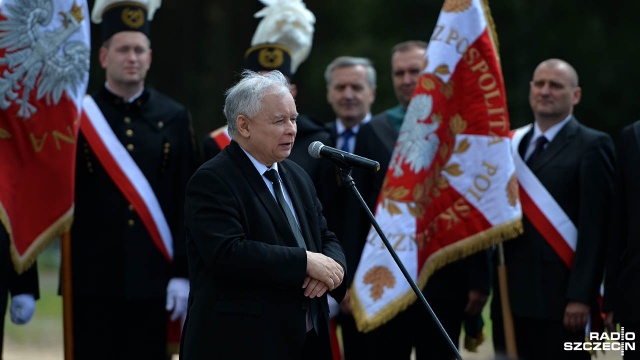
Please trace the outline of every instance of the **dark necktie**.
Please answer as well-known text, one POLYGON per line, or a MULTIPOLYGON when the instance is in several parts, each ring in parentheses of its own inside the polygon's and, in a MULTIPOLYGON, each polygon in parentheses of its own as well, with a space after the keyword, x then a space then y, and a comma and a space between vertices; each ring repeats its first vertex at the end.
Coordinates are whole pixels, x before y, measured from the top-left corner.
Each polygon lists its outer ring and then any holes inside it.
MULTIPOLYGON (((280 183, 278 172, 274 169, 270 169, 265 172, 264 175, 267 179, 271 181, 273 185, 274 191, 278 204, 285 215, 294 234, 299 247, 306 249, 306 246, 303 237, 291 210, 285 199, 282 187, 280 183)), ((308 309, 306 314, 307 330, 308 331, 314 327, 318 328, 318 321, 317 316, 318 312, 317 305, 314 301, 310 301, 311 306, 308 309)))
POLYGON ((341 133, 341 136, 343 140, 343 143, 340 149, 340 150, 348 152, 350 152, 349 144, 349 140, 356 134, 350 129, 347 129, 341 133))
POLYGON ((273 169, 265 171, 264 176, 272 182, 276 199, 282 211, 285 215, 288 221, 292 231, 297 241, 299 246, 306 249, 306 246, 303 237, 299 228, 296 220, 293 214, 284 197, 283 190, 281 186, 277 170, 273 169))
POLYGON ((548 141, 545 136, 541 136, 536 140, 536 144, 534 150, 526 161, 527 166, 531 166, 535 160, 540 154, 544 150, 545 146, 548 142, 548 141))

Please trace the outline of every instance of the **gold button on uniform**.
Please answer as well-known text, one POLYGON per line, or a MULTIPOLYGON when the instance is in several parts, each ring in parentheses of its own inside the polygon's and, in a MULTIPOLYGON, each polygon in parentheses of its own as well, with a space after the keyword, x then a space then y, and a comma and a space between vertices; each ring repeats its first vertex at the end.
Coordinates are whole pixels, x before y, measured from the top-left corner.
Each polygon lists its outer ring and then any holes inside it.
POLYGON ((130 124, 131 122, 131 118, 127 116, 123 118, 125 119, 124 120, 125 124, 130 124))
POLYGON ((163 121, 159 121, 157 126, 161 129, 162 128, 164 124, 163 125, 163 121))
POLYGON ((131 152, 132 151, 134 150, 134 145, 132 144, 127 144, 126 146, 127 150, 131 152))
POLYGON ((128 128, 125 132, 126 136, 128 137, 132 137, 133 135, 133 130, 129 129, 128 128))
POLYGON ((129 227, 133 227, 135 223, 135 221, 133 219, 129 219, 128 221, 128 225, 129 227))
POLYGON ((134 208, 132 204, 129 204, 128 207, 129 211, 134 211, 134 208))

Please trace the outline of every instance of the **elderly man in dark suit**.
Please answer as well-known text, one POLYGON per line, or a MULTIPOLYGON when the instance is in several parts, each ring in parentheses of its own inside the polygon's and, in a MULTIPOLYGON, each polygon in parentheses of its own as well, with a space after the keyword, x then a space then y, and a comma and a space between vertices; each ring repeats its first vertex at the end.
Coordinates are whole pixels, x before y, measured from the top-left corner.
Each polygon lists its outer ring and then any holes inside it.
MULTIPOLYGON (((615 324, 619 323, 626 333, 640 334, 640 313, 638 305, 640 301, 640 287, 637 280, 640 275, 640 203, 640 120, 623 128, 617 147, 616 182, 616 195, 613 202, 611 232, 605 282, 605 289, 603 309, 607 312, 605 323, 610 331, 618 331, 615 324)), ((633 350, 625 349, 624 359, 640 359, 640 349, 633 350)))
MULTIPOLYGON (((573 107, 579 103, 581 96, 577 73, 571 65, 561 59, 548 59, 539 64, 534 71, 530 87, 529 99, 535 122, 514 132, 516 172, 520 185, 527 197, 522 196, 524 233, 517 238, 504 243, 504 255, 508 278, 508 291, 513 317, 518 356, 522 359, 591 359, 587 351, 564 351, 565 342, 582 342, 590 315, 596 307, 603 273, 608 217, 613 188, 614 147, 610 136, 581 124, 573 115, 573 107)), ((494 295, 492 306, 494 345, 497 352, 505 351, 499 297, 494 295)))
POLYGON ((188 258, 191 290, 182 346, 182 359, 331 359, 327 292, 337 299, 342 299, 346 290, 342 282, 347 268, 344 252, 337 238, 328 228, 311 179, 301 167, 288 159, 295 140, 297 110, 286 79, 278 70, 262 75, 246 70, 240 82, 227 91, 224 111, 232 141, 220 154, 200 167, 188 183, 185 207, 188 258))

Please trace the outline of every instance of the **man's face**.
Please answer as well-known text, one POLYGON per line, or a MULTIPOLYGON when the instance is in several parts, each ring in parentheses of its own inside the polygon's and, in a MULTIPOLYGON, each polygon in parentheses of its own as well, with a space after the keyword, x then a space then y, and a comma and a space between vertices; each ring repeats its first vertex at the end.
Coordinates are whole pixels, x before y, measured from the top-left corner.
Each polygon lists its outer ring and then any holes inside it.
POLYGON ((530 104, 536 119, 551 119, 555 121, 560 121, 567 117, 573 110, 573 106, 580 102, 581 90, 576 84, 576 80, 571 77, 569 69, 562 66, 553 67, 545 66, 540 66, 535 70, 532 81, 530 83, 530 94, 529 96, 530 104))
POLYGON ((417 84, 417 82, 426 64, 425 54, 425 50, 417 47, 414 47, 407 51, 401 52, 395 52, 392 57, 392 78, 394 90, 399 103, 405 108, 407 108, 417 84))
POLYGON ((117 86, 134 86, 142 84, 150 67, 151 61, 151 52, 149 40, 145 34, 135 31, 123 31, 115 34, 110 38, 108 48, 102 47, 100 50, 100 61, 101 65, 106 71, 107 80, 117 86))
POLYGON ((274 162, 278 162, 282 161, 290 155, 294 142, 297 131, 297 127, 296 120, 298 115, 294 99, 290 93, 278 94, 271 93, 264 96, 262 100, 262 109, 255 117, 246 119, 246 131, 247 141, 246 148, 258 161, 267 166, 271 166, 274 162))
POLYGON ((375 99, 375 91, 369 84, 365 67, 359 65, 334 69, 331 75, 331 82, 328 87, 327 100, 331 105, 336 116, 349 128, 357 124, 364 119, 369 112, 375 99))

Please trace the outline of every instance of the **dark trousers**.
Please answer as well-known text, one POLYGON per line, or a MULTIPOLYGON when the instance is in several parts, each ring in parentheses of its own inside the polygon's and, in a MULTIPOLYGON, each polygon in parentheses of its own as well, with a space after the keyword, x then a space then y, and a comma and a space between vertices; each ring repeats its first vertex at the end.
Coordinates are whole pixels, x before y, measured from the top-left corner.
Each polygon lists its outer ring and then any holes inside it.
POLYGON ((73 300, 73 339, 75 360, 94 360, 131 359, 166 360, 167 324, 168 317, 165 307, 165 299, 129 301, 114 299, 75 296, 73 300))
POLYGON ((314 329, 307 333, 303 347, 302 353, 301 360, 332 360, 331 351, 330 346, 328 349, 327 346, 326 341, 322 341, 314 329))
POLYGON ((411 358, 412 349, 416 348, 416 360, 447 360, 456 358, 454 350, 446 338, 450 337, 456 352, 467 298, 460 297, 459 299, 443 298, 433 298, 427 299, 429 304, 445 331, 446 337, 437 325, 422 302, 418 300, 388 322, 369 332, 359 339, 364 349, 359 349, 363 353, 348 356, 347 351, 350 345, 342 332, 345 352, 345 359, 349 360, 365 358, 371 360, 375 359, 386 360, 407 360, 411 358))
POLYGON ((7 309, 8 301, 8 292, 6 288, 0 288, 0 345, 0 359, 2 359, 3 348, 4 332, 5 317, 7 309))
POLYGON ((369 358, 373 355, 370 353, 371 347, 371 341, 366 340, 372 336, 368 333, 363 333, 358 331, 354 317, 350 314, 340 313, 336 319, 340 327, 342 340, 342 347, 345 360, 369 358))
MULTIPOLYGON (((578 342, 582 343, 586 340, 584 331, 572 332, 566 329, 562 323, 562 320, 556 321, 549 320, 514 317, 514 329, 516 342, 517 354, 519 360, 561 359, 572 360, 591 360, 591 355, 586 351, 568 351, 564 349, 564 342, 578 342)), ((506 354, 506 348, 502 318, 497 317, 493 319, 493 342, 496 355, 502 355, 506 354)))

